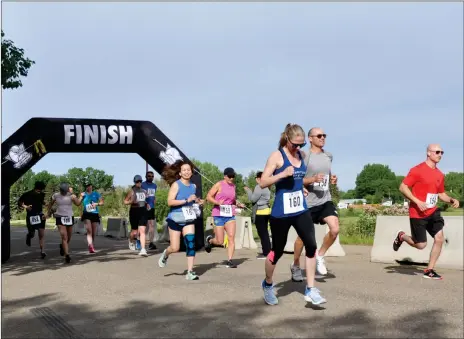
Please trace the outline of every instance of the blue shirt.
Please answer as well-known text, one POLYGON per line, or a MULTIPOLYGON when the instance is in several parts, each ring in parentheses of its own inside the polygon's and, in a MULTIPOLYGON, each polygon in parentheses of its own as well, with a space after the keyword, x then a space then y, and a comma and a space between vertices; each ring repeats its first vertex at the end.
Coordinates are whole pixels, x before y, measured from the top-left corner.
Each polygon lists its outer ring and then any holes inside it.
POLYGON ((99 207, 95 205, 95 209, 94 211, 90 205, 93 203, 98 203, 101 197, 101 195, 97 192, 94 191, 90 194, 86 192, 85 193, 82 203, 84 207, 84 212, 98 214, 99 212, 99 207))
POLYGON ((293 176, 282 179, 275 183, 276 189, 274 202, 271 213, 271 216, 277 218, 283 218, 296 216, 305 212, 308 208, 303 192, 303 179, 306 173, 306 166, 300 152, 298 152, 301 163, 300 167, 296 167, 291 164, 288 158, 282 148, 278 149, 281 152, 284 162, 282 167, 274 171, 274 175, 281 173, 289 166, 293 166, 294 168, 294 172, 293 176))
MULTIPOLYGON (((176 181, 178 185, 178 191, 175 200, 183 200, 187 199, 193 194, 195 194, 196 190, 196 186, 192 183, 188 186, 182 183, 180 179, 176 181)), ((188 203, 186 203, 183 205, 170 207, 170 211, 168 215, 168 219, 173 213, 179 212, 182 213, 182 207, 187 206, 191 206, 196 202, 192 201, 188 203)))
POLYGON ((150 206, 152 208, 154 208, 155 202, 155 196, 157 188, 157 185, 154 183, 150 183, 146 181, 144 182, 142 182, 142 186, 141 186, 145 191, 146 189, 147 195, 146 201, 150 206))

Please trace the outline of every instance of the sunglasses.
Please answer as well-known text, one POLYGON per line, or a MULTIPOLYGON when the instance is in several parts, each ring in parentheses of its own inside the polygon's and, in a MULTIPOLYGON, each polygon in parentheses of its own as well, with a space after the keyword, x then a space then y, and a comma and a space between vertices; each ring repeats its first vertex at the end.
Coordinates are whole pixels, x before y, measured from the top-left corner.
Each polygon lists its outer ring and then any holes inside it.
POLYGON ((142 180, 139 180, 134 183, 142 183, 142 180))
POLYGON ((444 153, 444 151, 437 150, 435 151, 430 151, 433 152, 437 155, 441 155, 439 154, 443 155, 444 153))
POLYGON ((230 179, 234 179, 235 177, 235 176, 233 173, 232 175, 228 175, 226 176, 230 179))
POLYGON ((303 148, 307 143, 305 142, 301 144, 297 144, 290 141, 289 141, 292 145, 294 148, 301 147, 299 148, 303 148))
POLYGON ((147 176, 147 178, 153 178, 155 176, 147 176))
POLYGON ((326 138, 327 136, 327 134, 316 134, 318 135, 314 135, 310 137, 317 137, 319 139, 323 138, 322 137, 326 138))

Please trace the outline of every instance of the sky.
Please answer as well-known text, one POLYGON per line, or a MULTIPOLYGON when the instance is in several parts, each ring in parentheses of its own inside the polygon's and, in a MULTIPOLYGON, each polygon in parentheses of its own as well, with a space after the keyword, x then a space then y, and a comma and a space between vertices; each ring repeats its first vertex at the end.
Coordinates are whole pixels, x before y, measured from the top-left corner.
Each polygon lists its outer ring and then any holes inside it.
MULTIPOLYGON (((425 160, 427 143, 440 143, 446 153, 439 166, 445 172, 463 170, 463 3, 111 3, 4 3, 2 7, 2 30, 35 62, 21 88, 2 92, 2 142, 32 117, 102 118, 150 120, 168 136, 188 157, 214 163, 222 169, 231 166, 244 175, 263 168, 270 153, 276 149, 280 134, 288 123, 298 123, 307 131, 312 127, 320 127, 328 134, 325 149, 333 154, 333 171, 338 177, 340 190, 354 188, 357 175, 368 162, 386 164, 398 175, 405 175, 411 167, 425 160)), ((35 173, 44 170, 60 175, 72 167, 94 167, 113 174, 115 185, 129 185, 135 174, 144 174, 146 162, 136 154, 49 154, 32 168, 35 173)))

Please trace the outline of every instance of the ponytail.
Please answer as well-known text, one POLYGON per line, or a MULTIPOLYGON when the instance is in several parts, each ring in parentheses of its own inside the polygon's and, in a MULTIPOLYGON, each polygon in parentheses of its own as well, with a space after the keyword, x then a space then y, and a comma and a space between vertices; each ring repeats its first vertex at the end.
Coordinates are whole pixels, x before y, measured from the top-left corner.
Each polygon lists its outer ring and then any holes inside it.
POLYGON ((280 138, 278 147, 279 149, 285 147, 289 139, 296 136, 301 135, 305 138, 305 134, 304 131, 300 125, 288 123, 285 128, 284 132, 282 132, 280 138))

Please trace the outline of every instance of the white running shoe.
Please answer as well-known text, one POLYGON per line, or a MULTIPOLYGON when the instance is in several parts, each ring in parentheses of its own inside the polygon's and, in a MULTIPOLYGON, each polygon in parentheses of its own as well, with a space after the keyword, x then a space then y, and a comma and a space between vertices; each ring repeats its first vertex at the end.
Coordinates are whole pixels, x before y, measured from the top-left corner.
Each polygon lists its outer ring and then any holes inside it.
POLYGON ((147 257, 148 255, 147 251, 145 250, 147 249, 142 248, 144 249, 141 249, 138 255, 141 256, 147 257))
POLYGON ((304 280, 302 274, 301 268, 298 266, 291 264, 290 267, 291 272, 292 280, 296 282, 301 282, 304 280))
POLYGON ((323 276, 328 274, 324 259, 324 256, 319 256, 317 253, 316 256, 316 271, 320 276, 321 274, 323 276))
POLYGON ((134 251, 135 249, 135 243, 129 242, 129 249, 134 251))

